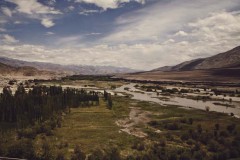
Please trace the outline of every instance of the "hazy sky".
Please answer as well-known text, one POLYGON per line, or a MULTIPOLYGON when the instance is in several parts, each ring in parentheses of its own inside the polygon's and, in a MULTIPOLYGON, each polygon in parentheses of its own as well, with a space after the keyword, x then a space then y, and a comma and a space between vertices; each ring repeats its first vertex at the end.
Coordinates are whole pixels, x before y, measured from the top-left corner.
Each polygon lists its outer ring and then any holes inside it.
POLYGON ((168 65, 172 65, 191 59, 210 56, 233 48, 240 45, 240 0, 0 0, 0 56, 30 61, 38 61, 65 64, 96 65, 105 65, 125 67, 136 69, 146 70, 168 65))

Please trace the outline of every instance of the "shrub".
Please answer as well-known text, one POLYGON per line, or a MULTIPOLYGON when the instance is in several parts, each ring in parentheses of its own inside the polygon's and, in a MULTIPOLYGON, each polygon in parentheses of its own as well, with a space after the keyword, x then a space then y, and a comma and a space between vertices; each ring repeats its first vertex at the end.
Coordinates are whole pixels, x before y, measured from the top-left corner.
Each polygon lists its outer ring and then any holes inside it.
POLYGON ((144 143, 142 142, 135 142, 132 147, 132 149, 135 149, 139 151, 143 151, 145 148, 144 143))
POLYGON ((88 157, 88 160, 103 160, 104 158, 104 154, 102 150, 98 149, 94 150, 88 157))
POLYGON ((19 130, 17 133, 18 138, 27 138, 34 139, 35 138, 37 134, 35 130, 31 128, 26 128, 28 129, 19 130))
POLYGON ((219 130, 220 129, 220 125, 218 124, 219 123, 215 124, 215 130, 219 130))
POLYGON ((201 151, 195 151, 193 154, 193 158, 197 160, 204 160, 205 154, 201 151))
POLYGON ((181 135, 181 140, 185 141, 189 139, 190 137, 188 133, 185 133, 181 135))
POLYGON ((189 120, 189 124, 191 124, 192 126, 193 122, 193 118, 189 118, 188 122, 189 120))
POLYGON ((61 151, 57 153, 56 160, 65 160, 66 159, 63 153, 61 151))
POLYGON ((176 122, 172 122, 174 123, 170 123, 165 125, 165 129, 172 130, 179 130, 181 128, 179 124, 176 122))
POLYGON ((211 140, 207 145, 209 151, 213 152, 217 152, 220 146, 219 146, 218 142, 217 142, 213 140, 211 140))
POLYGON ((42 153, 41 158, 43 159, 50 160, 54 159, 52 152, 52 149, 49 143, 45 140, 44 139, 42 146, 42 153))
POLYGON ((197 126, 197 130, 200 135, 202 132, 202 128, 201 124, 198 124, 197 126))
POLYGON ((19 140, 14 143, 13 143, 9 146, 7 156, 10 157, 24 158, 29 159, 35 159, 35 154, 32 141, 28 139, 22 139, 20 140, 19 140))
POLYGON ((74 152, 71 158, 71 160, 85 160, 86 156, 84 152, 83 153, 79 145, 76 145, 74 149, 74 152))
POLYGON ((228 132, 231 133, 235 130, 236 126, 236 124, 230 124, 232 125, 228 125, 227 128, 228 132))
POLYGON ((222 137, 228 137, 228 133, 225 131, 221 131, 219 135, 222 137))
POLYGON ((188 152, 184 152, 184 153, 180 155, 179 160, 191 160, 191 153, 188 152))
POLYGON ((117 160, 121 160, 121 157, 118 149, 114 147, 112 148, 111 149, 107 151, 107 157, 104 159, 117 160))

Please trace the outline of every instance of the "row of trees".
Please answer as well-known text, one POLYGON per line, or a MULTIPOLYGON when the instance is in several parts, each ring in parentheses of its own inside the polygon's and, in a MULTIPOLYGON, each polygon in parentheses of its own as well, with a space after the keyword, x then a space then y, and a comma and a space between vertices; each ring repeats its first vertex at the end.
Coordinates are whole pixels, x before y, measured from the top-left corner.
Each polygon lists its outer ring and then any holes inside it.
POLYGON ((112 100, 111 93, 108 93, 108 92, 104 90, 104 98, 106 102, 107 100, 107 105, 109 109, 112 109, 112 100))
POLYGON ((3 87, 3 92, 0 96, 0 122, 10 122, 19 124, 24 125, 34 124, 36 122, 42 122, 52 117, 54 113, 59 113, 66 110, 70 111, 70 107, 74 107, 85 106, 89 105, 90 103, 98 105, 99 103, 99 98, 97 93, 93 92, 88 93, 84 90, 70 89, 71 88, 63 89, 62 87, 54 86, 49 87, 43 86, 34 86, 30 91, 26 92, 24 86, 19 86, 13 96, 11 89, 7 87, 3 87))

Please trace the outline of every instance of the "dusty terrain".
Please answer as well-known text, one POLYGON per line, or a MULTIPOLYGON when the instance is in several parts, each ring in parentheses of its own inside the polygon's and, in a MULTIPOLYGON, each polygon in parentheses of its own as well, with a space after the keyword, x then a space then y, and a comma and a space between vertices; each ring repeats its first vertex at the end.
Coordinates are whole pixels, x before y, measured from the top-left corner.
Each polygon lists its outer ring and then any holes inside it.
POLYGON ((136 125, 145 125, 151 120, 148 117, 148 116, 150 113, 151 112, 144 111, 139 108, 135 107, 130 107, 131 111, 130 109, 129 117, 125 118, 126 119, 121 119, 117 121, 116 122, 117 125, 121 127, 123 127, 124 128, 119 131, 124 132, 125 132, 131 135, 133 135, 137 137, 142 138, 147 136, 148 135, 141 130, 141 129, 136 127, 136 125))

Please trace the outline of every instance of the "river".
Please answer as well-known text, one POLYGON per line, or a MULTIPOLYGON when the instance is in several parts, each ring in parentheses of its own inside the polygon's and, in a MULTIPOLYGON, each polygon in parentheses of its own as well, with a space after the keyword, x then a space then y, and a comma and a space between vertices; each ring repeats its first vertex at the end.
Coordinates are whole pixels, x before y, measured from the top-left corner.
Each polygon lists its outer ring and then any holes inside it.
POLYGON ((228 107, 220 105, 214 104, 214 103, 219 102, 221 101, 208 101, 194 100, 180 97, 176 96, 167 96, 157 95, 157 93, 155 92, 145 92, 134 87, 137 84, 132 83, 125 85, 115 89, 116 92, 124 92, 133 96, 132 99, 140 100, 144 101, 148 101, 158 103, 162 105, 176 105, 181 106, 185 108, 193 108, 198 109, 205 110, 207 105, 209 107, 210 111, 214 111, 224 113, 230 114, 233 113, 238 119, 240 116, 240 108, 239 103, 231 102, 236 106, 232 107, 228 107), (169 98, 169 100, 167 101, 165 101, 158 98, 169 98), (123 89, 125 88, 130 88, 127 90, 123 89))

